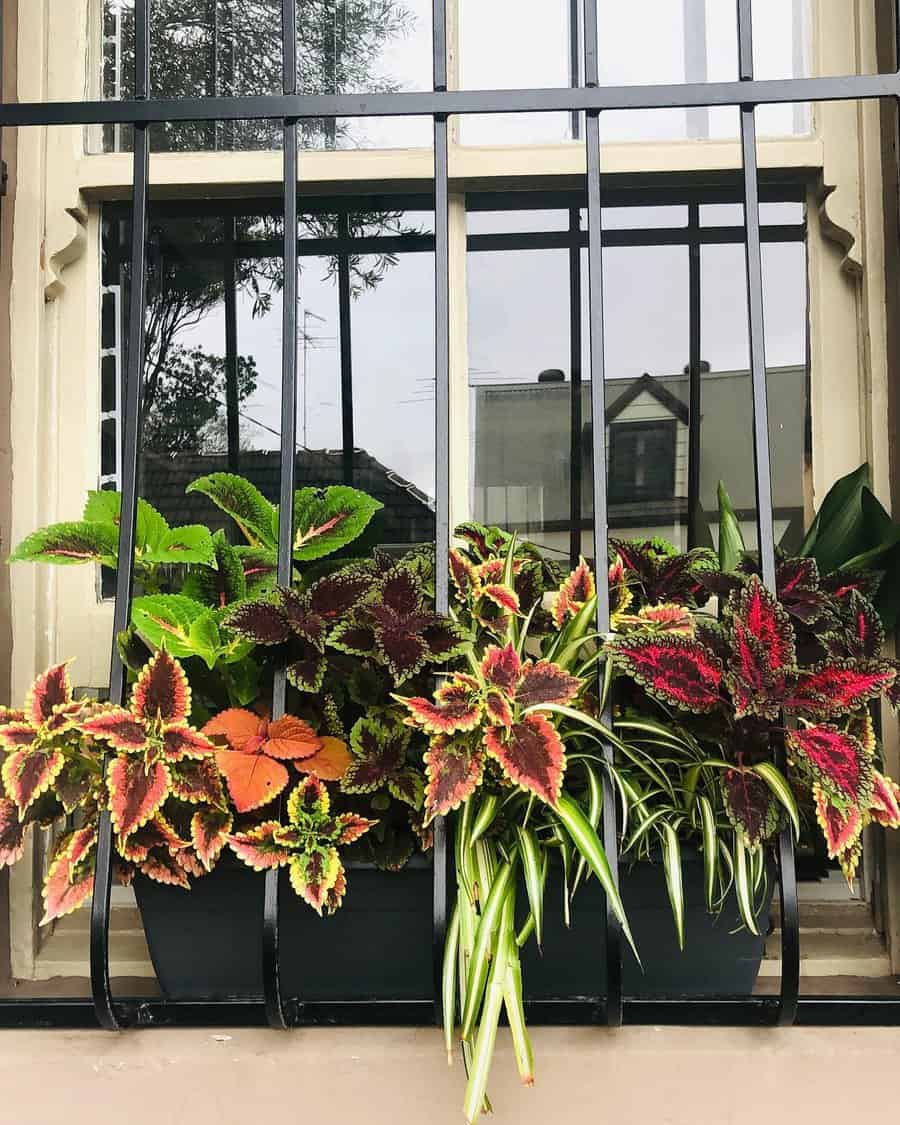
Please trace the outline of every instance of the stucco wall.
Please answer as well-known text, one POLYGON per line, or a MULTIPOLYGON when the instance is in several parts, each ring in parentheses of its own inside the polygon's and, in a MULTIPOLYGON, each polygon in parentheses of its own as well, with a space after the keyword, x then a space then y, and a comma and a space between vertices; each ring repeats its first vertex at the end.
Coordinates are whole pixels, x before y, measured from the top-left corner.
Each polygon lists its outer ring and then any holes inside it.
MULTIPOLYGON (((293 1121, 392 1125, 459 1125, 463 1069, 446 1067, 438 1034, 429 1030, 318 1029, 284 1034, 260 1031, 149 1031, 115 1036, 101 1032, 9 1032, 0 1037, 1 1125, 122 1125, 211 1125, 226 1122, 293 1121)), ((531 1090, 518 1088, 507 1042, 500 1042, 491 1090, 494 1125, 603 1125, 812 1125, 823 1121, 882 1120, 888 1107, 900 1050, 896 1029, 765 1030, 649 1028, 599 1029, 540 1029, 535 1036, 539 1083, 531 1090)))

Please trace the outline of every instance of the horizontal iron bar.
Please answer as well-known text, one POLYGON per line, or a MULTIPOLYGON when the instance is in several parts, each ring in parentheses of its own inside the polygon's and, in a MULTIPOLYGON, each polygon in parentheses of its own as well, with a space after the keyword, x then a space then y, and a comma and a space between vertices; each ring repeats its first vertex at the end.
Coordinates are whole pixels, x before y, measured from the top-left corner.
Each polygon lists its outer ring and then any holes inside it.
POLYGON ((473 90, 340 94, 312 94, 74 102, 10 103, 0 105, 0 126, 172 123, 182 121, 207 121, 320 118, 629 110, 774 104, 900 97, 900 73, 811 78, 607 87, 477 91, 473 90))
MULTIPOLYGON (((624 1021, 626 1025, 708 1026, 773 1026, 778 1012, 778 997, 762 997, 675 999, 624 999, 624 1021)), ((265 1007, 261 1000, 189 1001, 179 1002, 134 998, 115 1001, 123 1025, 138 1028, 173 1026, 186 1027, 266 1027, 265 1007)), ((322 1001, 301 1003, 288 1000, 285 1005, 293 1026, 427 1026, 433 1022, 433 1000, 322 1001)), ((900 999, 885 997, 800 997, 797 1024, 801 1026, 851 1026, 900 1027, 900 999)), ((89 999, 29 1000, 0 1000, 0 1029, 97 1029, 94 1007, 89 999)), ((602 1025, 606 1022, 604 997, 569 998, 526 1002, 527 1019, 534 1025, 602 1025)))

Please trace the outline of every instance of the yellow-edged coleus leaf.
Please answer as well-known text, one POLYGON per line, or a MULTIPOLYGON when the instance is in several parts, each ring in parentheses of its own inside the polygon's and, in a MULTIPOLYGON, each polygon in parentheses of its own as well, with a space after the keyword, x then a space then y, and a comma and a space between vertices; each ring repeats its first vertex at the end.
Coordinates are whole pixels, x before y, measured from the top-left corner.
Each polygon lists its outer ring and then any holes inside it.
POLYGON ((535 663, 528 661, 524 666, 515 693, 516 703, 523 708, 530 708, 544 704, 567 705, 574 699, 581 687, 581 682, 550 661, 541 660, 535 663))
POLYGON ((407 768, 398 771, 388 779, 387 785, 389 791, 396 799, 404 802, 414 809, 422 809, 424 797, 424 782, 422 776, 416 769, 407 768))
POLYGON ((847 733, 858 741, 864 752, 870 758, 874 756, 877 746, 877 741, 875 728, 869 708, 862 708, 853 713, 848 720, 846 726, 847 733))
POLYGON ((208 738, 185 723, 175 723, 166 725, 162 732, 163 742, 163 756, 168 763, 177 763, 187 759, 199 760, 213 755, 217 748, 208 738))
POLYGON ((121 837, 125 838, 150 820, 159 809, 169 792, 170 776, 168 766, 162 761, 148 763, 143 757, 123 754, 116 757, 108 770, 109 805, 114 828, 121 837))
POLYGON ((339 845, 348 845, 356 841, 378 823, 374 820, 368 819, 352 812, 348 812, 335 817, 336 833, 337 837, 335 842, 339 845))
POLYGON ((485 732, 484 743, 488 752, 500 765, 509 780, 534 794, 554 808, 558 803, 566 762, 563 744, 555 728, 545 717, 539 714, 529 714, 510 728, 490 727, 485 732))
POLYGON ((41 921, 43 925, 73 912, 81 906, 93 893, 94 875, 88 864, 89 859, 96 842, 96 832, 94 826, 87 826, 75 831, 62 841, 50 866, 43 887, 44 916, 41 921))
POLYGON ((480 589, 481 596, 487 598, 507 614, 518 614, 520 610, 519 598, 515 590, 501 583, 489 583, 480 589))
POLYGON ((190 804, 205 804, 220 806, 224 804, 225 797, 221 776, 213 759, 206 757, 201 759, 187 759, 170 765, 170 783, 172 795, 190 804))
POLYGON ((165 885, 176 886, 186 890, 191 889, 187 871, 177 858, 165 851, 156 850, 152 853, 139 865, 139 869, 142 874, 153 881, 165 885))
POLYGON ((449 552, 449 564, 452 580, 459 594, 465 599, 477 596, 480 588, 479 582, 474 564, 459 550, 451 548, 449 552))
POLYGON ((336 847, 316 847, 291 858, 289 870, 291 884, 296 893, 320 915, 327 902, 328 893, 335 885, 342 870, 340 859, 336 847))
POLYGON ((254 870, 261 871, 280 866, 290 861, 294 851, 279 842, 276 835, 283 827, 276 821, 267 821, 245 832, 229 834, 227 838, 228 845, 242 861, 254 870))
POLYGON ((409 718, 405 720, 408 725, 414 726, 431 735, 449 734, 474 730, 480 723, 483 711, 476 684, 474 690, 470 678, 455 677, 435 691, 435 702, 421 697, 393 697, 409 711, 409 718))
POLYGON ((341 906, 347 888, 346 875, 343 866, 341 865, 334 881, 328 889, 326 893, 324 907, 326 914, 330 915, 335 913, 341 906))
POLYGON ((191 695, 187 677, 182 667, 165 649, 160 649, 151 659, 141 672, 132 692, 132 710, 137 718, 169 724, 180 724, 186 721, 191 705, 191 695))
POLYGON ((311 775, 306 777, 292 790, 287 802, 287 811, 290 821, 296 825, 303 823, 306 818, 321 819, 328 815, 330 808, 330 799, 326 785, 317 777, 311 775))
POLYGON ((207 871, 211 870, 228 840, 233 826, 233 819, 230 813, 222 809, 210 808, 201 808, 196 811, 191 820, 191 839, 198 858, 207 871))
POLYGON ((20 812, 24 814, 34 800, 47 791, 62 768, 65 760, 62 751, 51 748, 43 748, 39 746, 19 749, 8 756, 3 764, 2 771, 3 784, 6 794, 16 802, 20 812))
POLYGON ((19 811, 15 801, 3 796, 0 800, 0 868, 14 865, 24 855, 25 839, 25 827, 19 815, 19 811))
POLYGON ((825 790, 860 807, 865 807, 872 792, 873 772, 870 758, 856 738, 834 726, 824 723, 787 731, 786 741, 789 751, 807 767, 825 790))
POLYGON ((66 663, 61 663, 50 668, 35 679, 26 697, 25 708, 26 715, 36 727, 41 727, 50 720, 57 708, 64 707, 72 703, 72 690, 66 663))
POLYGON ((358 794, 374 792, 398 776, 404 766, 411 732, 408 728, 394 721, 371 718, 361 718, 355 723, 350 736, 350 746, 353 757, 341 780, 341 787, 345 792, 358 794))
POLYGON ((644 636, 627 635, 608 643, 606 647, 616 664, 647 691, 655 699, 693 713, 705 713, 713 710, 723 702, 722 687, 724 679, 724 667, 714 652, 696 640, 672 635, 644 636))
POLYGON ((444 815, 456 808, 474 792, 482 780, 484 759, 481 751, 470 746, 463 740, 455 740, 445 735, 436 735, 432 739, 424 757, 426 770, 425 809, 425 824, 429 823, 435 816, 444 815))
POLYGON ((111 567, 116 567, 118 544, 118 531, 114 526, 78 521, 55 524, 34 532, 21 541, 9 558, 10 562, 40 562, 61 565, 96 563, 111 567))
POLYGON ((129 862, 140 863, 147 859, 152 850, 165 849, 174 854, 187 846, 188 841, 182 839, 162 814, 158 813, 144 825, 134 831, 131 835, 124 839, 120 837, 117 840, 117 849, 122 857, 129 862))
POLYGON ((885 827, 896 828, 900 827, 900 786, 877 770, 873 770, 873 780, 872 793, 869 805, 869 813, 876 822, 885 827))
POLYGON ((820 785, 816 784, 813 789, 817 820, 825 838, 828 858, 837 859, 856 844, 861 834, 863 826, 863 817, 858 807, 852 804, 839 802, 831 797, 820 785))
POLYGON ((583 606, 597 592, 593 573, 582 556, 578 564, 561 585, 553 605, 553 618, 558 628, 562 628, 568 615, 575 616, 583 606))
POLYGON ((506 694, 510 699, 514 698, 517 686, 522 670, 521 661, 515 648, 511 643, 503 647, 492 645, 487 647, 480 665, 481 674, 486 684, 506 694))
POLYGON ((80 730, 94 738, 106 741, 116 750, 125 753, 142 753, 148 748, 148 732, 146 724, 135 717, 132 711, 117 706, 107 706, 103 711, 92 716, 81 722, 80 730))

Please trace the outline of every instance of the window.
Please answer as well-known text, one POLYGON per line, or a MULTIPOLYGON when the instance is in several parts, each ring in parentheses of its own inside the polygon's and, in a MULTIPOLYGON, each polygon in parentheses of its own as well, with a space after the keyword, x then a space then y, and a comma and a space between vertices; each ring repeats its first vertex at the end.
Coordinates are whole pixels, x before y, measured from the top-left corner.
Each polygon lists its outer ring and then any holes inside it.
POLYGON ((608 487, 610 504, 639 504, 643 502, 673 500, 675 493, 675 485, 677 422, 664 420, 641 422, 613 422, 609 427, 609 454, 608 487))

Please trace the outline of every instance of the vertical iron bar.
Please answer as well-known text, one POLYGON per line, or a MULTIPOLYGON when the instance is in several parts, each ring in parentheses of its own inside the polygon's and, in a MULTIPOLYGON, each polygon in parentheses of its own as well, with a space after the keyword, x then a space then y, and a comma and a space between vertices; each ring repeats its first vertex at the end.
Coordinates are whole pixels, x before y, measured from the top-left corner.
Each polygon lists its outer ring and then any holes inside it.
MULTIPOLYGON (((608 633, 610 626, 610 610, 607 574, 608 560, 608 521, 606 453, 605 365, 603 311, 602 218, 600 171, 600 112, 588 112, 586 116, 586 139, 589 261, 588 286, 592 423, 593 513, 594 556, 597 581, 597 629, 600 634, 608 633)), ((606 957, 606 1021, 608 1026, 621 1026, 623 1017, 621 928, 607 899, 603 922, 606 957)), ((605 768, 603 775, 602 839, 614 881, 618 887, 618 854, 616 796, 609 770, 605 768)), ((584 0, 585 85, 591 87, 599 84, 597 0, 584 0)), ((612 746, 604 742, 602 752, 607 767, 613 762, 612 746)), ((611 720, 611 705, 608 699, 603 718, 608 724, 611 720)))
MULTIPOLYGON (((569 0, 569 86, 576 89, 581 83, 581 72, 580 0, 569 0)), ((574 109, 571 113, 571 121, 572 139, 577 141, 580 137, 580 112, 574 109)))
MULTIPOLYGON (((754 105, 742 105, 740 109, 745 211, 749 341, 753 410, 753 437, 759 557, 764 584, 772 591, 776 591, 774 538, 765 354, 763 288, 755 118, 754 105)), ((796 1017, 799 988, 800 942, 793 831, 788 825, 780 832, 778 840, 778 864, 781 910, 781 946, 782 966, 778 1022, 781 1027, 791 1025, 796 1017)), ((742 81, 753 80, 751 0, 737 0, 739 55, 739 76, 742 81)), ((783 746, 774 746, 776 761, 781 769, 784 765, 783 746)))
POLYGON ((226 236, 224 271, 225 356, 227 457, 229 471, 236 474, 239 470, 240 458, 240 402, 238 380, 238 365, 236 275, 235 249, 236 233, 236 220, 234 214, 224 217, 226 236))
POLYGON ((569 213, 569 242, 570 366, 570 542, 569 553, 571 567, 575 567, 582 552, 582 533, 583 459, 582 344, 580 209, 572 208, 569 213))
MULTIPOLYGON (((349 237, 349 213, 342 209, 339 220, 338 279, 341 382, 342 446, 342 475, 344 485, 354 485, 355 441, 352 360, 352 324, 349 237)), ((307 373, 304 368, 304 401, 308 391, 307 373)))
POLYGON ((688 549, 698 546, 698 526, 702 516, 700 493, 701 443, 701 263, 699 204, 690 202, 688 210, 689 269, 689 395, 688 472, 688 549))
MULTIPOLYGON (((449 608, 450 476, 449 398, 450 394, 450 296, 448 122, 446 115, 435 115, 434 119, 435 325, 435 597, 437 613, 447 613, 449 608)), ((434 820, 433 873, 433 970, 435 1023, 442 1023, 441 983, 443 954, 448 915, 448 833, 445 818, 439 817, 434 820)), ((433 78, 435 90, 447 90, 446 0, 433 0, 433 78)))
MULTIPOLYGON (((293 547, 293 506, 296 457, 297 353, 298 257, 298 139, 296 119, 284 118, 283 123, 283 190, 284 208, 283 231, 284 278, 283 283, 280 485, 277 580, 280 585, 290 586, 292 577, 293 547)), ((269 1026, 275 1029, 286 1029, 288 1022, 281 995, 279 951, 279 901, 280 873, 278 868, 266 871, 263 928, 263 984, 266 1015, 269 1026)), ((297 88, 297 35, 296 0, 282 0, 283 52, 283 93, 294 94, 297 88)), ((274 673, 272 715, 276 720, 285 714, 286 670, 280 665, 274 673)))
MULTIPOLYGON (((109 684, 109 701, 120 705, 124 701, 127 684, 126 671, 118 649, 117 637, 129 624, 133 582, 142 386, 145 351, 147 204, 149 178, 149 136, 147 124, 134 127, 128 355, 125 394, 118 559, 109 684)), ((105 1030, 119 1030, 120 1023, 114 1009, 109 977, 109 913, 114 853, 112 825, 108 808, 99 817, 95 877, 90 916, 90 965, 92 998, 98 1021, 105 1030)), ((149 0, 135 0, 135 99, 146 100, 149 92, 149 0)))

